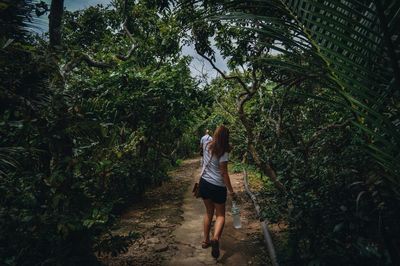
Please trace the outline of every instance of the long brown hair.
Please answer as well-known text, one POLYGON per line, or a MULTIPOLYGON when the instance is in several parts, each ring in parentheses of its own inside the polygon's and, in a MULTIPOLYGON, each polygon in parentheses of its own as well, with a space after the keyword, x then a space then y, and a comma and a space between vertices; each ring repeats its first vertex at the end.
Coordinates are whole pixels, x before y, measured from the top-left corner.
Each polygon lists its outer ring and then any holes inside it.
POLYGON ((213 139, 210 143, 209 148, 211 152, 211 154, 216 156, 219 158, 226 152, 230 152, 231 148, 230 144, 229 143, 229 129, 223 125, 220 125, 216 130, 213 136, 213 139))

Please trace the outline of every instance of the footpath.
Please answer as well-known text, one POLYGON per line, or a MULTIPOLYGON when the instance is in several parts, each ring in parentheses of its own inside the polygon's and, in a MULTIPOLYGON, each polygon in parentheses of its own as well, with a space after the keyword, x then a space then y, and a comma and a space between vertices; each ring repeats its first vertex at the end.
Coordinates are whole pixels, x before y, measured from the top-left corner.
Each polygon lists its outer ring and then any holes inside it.
POLYGON ((136 231, 142 236, 130 245, 127 251, 115 257, 109 256, 99 257, 105 265, 119 266, 124 265, 165 265, 172 266, 223 265, 242 266, 247 265, 270 265, 268 256, 264 247, 260 224, 257 218, 251 201, 245 193, 243 183, 242 174, 230 174, 232 184, 240 200, 242 229, 234 229, 230 212, 231 202, 228 197, 226 223, 220 244, 221 254, 217 261, 211 257, 211 248, 202 249, 201 244, 203 238, 202 224, 205 208, 201 199, 197 199, 192 196, 191 190, 193 185, 198 179, 200 172, 200 163, 199 158, 185 160, 176 170, 169 173, 171 180, 166 182, 160 187, 153 189, 146 193, 143 201, 136 203, 123 214, 114 231, 117 234, 127 234, 131 231, 136 231))

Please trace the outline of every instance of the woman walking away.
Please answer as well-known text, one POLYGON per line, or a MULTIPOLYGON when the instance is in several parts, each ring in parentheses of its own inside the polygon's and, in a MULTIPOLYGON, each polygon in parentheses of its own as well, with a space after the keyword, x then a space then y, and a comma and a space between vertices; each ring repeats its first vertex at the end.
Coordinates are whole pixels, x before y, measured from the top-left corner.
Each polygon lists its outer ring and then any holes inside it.
POLYGON ((216 259, 220 256, 219 243, 225 222, 225 204, 228 190, 231 197, 236 198, 236 196, 233 190, 227 168, 228 158, 230 150, 229 139, 229 129, 222 125, 216 130, 211 141, 203 145, 203 162, 202 176, 199 185, 199 193, 203 200, 206 208, 206 213, 204 217, 204 240, 202 244, 202 248, 212 247, 211 255, 216 259), (216 219, 214 227, 214 233, 210 241, 210 234, 211 224, 215 211, 216 219))

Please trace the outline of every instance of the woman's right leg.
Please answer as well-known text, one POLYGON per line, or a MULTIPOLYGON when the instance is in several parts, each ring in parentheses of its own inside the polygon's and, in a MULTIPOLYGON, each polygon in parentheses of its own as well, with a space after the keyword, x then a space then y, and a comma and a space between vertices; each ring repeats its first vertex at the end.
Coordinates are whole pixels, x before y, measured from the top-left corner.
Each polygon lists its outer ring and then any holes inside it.
POLYGON ((204 217, 204 241, 205 243, 209 243, 210 241, 210 235, 211 223, 213 218, 214 212, 215 207, 213 202, 209 199, 203 199, 206 209, 206 213, 204 217))

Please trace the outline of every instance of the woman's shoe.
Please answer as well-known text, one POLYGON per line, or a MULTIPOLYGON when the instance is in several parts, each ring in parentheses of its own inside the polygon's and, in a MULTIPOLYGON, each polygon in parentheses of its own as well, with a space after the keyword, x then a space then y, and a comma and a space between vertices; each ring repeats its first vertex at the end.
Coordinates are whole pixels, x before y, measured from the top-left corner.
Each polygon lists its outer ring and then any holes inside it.
POLYGON ((206 241, 203 241, 202 244, 202 248, 205 249, 211 246, 211 243, 206 241))
POLYGON ((217 260, 220 255, 219 245, 219 241, 217 240, 211 240, 211 248, 212 246, 211 254, 213 258, 214 256, 215 260, 216 258, 217 260))

